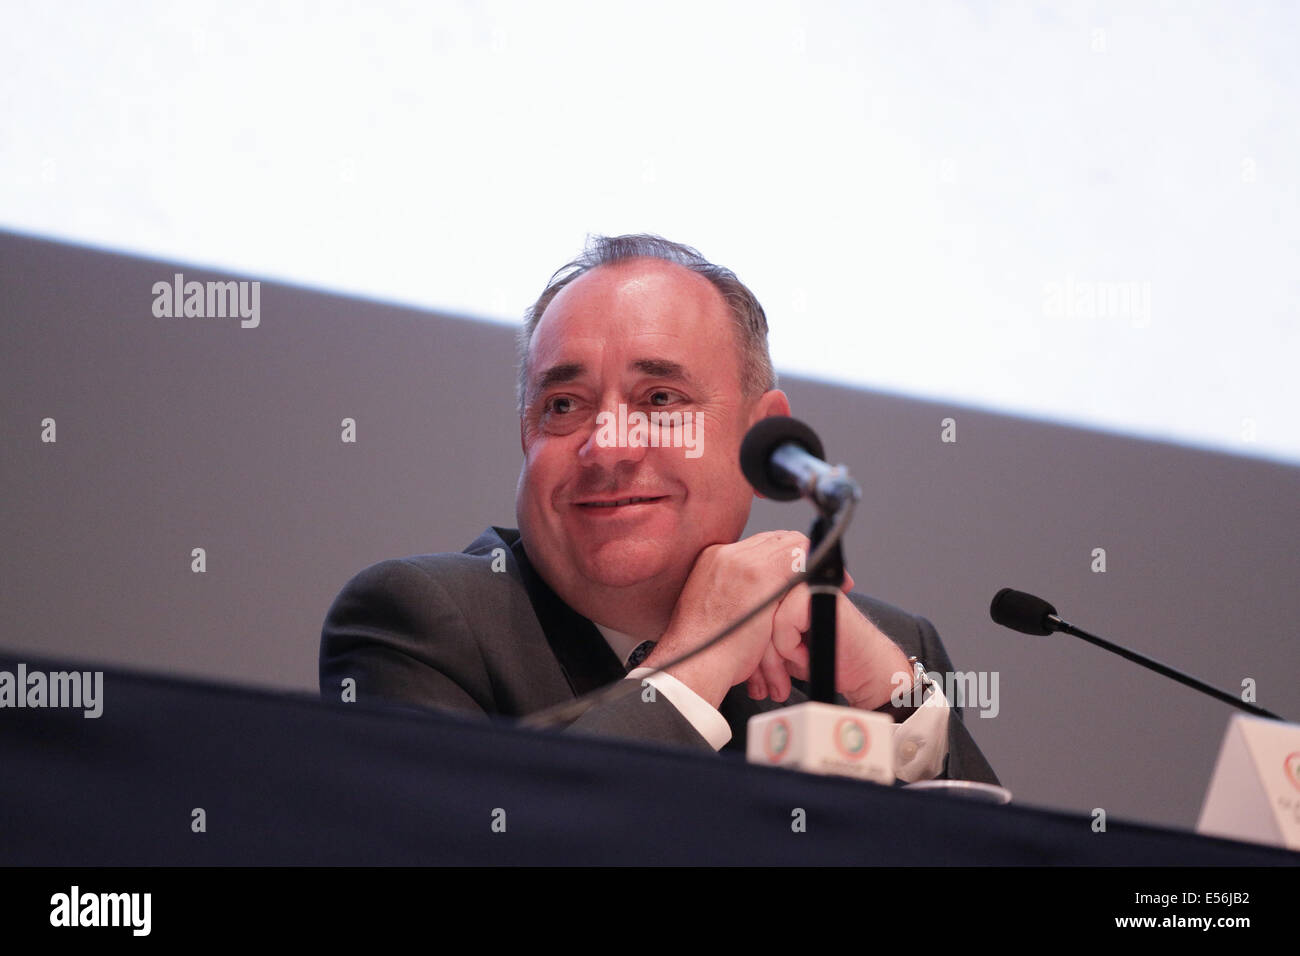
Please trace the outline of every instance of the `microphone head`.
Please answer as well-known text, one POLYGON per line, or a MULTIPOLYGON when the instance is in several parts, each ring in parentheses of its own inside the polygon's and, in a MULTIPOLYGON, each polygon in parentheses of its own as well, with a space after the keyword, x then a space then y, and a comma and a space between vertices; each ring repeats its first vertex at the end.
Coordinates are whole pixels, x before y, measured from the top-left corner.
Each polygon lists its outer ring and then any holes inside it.
POLYGON ((1042 599, 1028 593, 1004 587, 994 597, 991 603, 990 612, 993 621, 1001 625, 1023 633, 1035 635, 1049 635, 1057 629, 1048 619, 1049 615, 1055 616, 1057 612, 1054 606, 1042 599))
POLYGON ((770 469, 771 457, 778 447, 788 442, 798 444, 816 458, 825 459, 822 442, 813 430, 801 421, 786 416, 772 416, 757 421, 744 438, 740 451, 740 463, 743 474, 753 487, 765 497, 786 502, 802 497, 798 487, 770 469))

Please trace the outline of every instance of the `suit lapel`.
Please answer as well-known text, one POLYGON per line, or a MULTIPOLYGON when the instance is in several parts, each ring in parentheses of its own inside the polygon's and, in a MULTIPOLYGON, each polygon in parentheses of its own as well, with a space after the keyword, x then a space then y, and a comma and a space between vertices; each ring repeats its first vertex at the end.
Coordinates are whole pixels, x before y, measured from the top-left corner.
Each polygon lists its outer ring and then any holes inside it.
POLYGON ((568 607, 534 570, 517 534, 509 546, 544 634, 575 696, 579 696, 625 677, 623 666, 593 623, 568 607))

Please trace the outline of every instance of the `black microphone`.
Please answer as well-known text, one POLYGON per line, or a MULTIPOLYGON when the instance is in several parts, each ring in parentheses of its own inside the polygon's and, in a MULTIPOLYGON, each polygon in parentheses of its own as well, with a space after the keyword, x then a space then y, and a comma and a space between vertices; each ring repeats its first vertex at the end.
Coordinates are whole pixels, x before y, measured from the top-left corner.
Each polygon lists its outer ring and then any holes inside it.
POLYGON ((740 453, 740 464, 745 477, 759 493, 774 500, 786 501, 807 496, 824 512, 837 512, 844 503, 861 498, 861 491, 842 466, 831 466, 825 462, 822 443, 814 431, 800 420, 782 416, 763 418, 751 428, 743 440, 740 453))
POLYGON ((990 609, 991 618, 998 624, 1023 633, 1034 635, 1048 635, 1059 629, 1059 625, 1063 623, 1057 615, 1056 608, 1044 600, 1028 593, 1004 587, 994 596, 990 609))
POLYGON ((1037 596, 1009 588, 1003 588, 993 597, 989 613, 995 623, 1023 633, 1034 635, 1047 635, 1057 631, 1068 633, 1114 653, 1201 692, 1253 714, 1277 720, 1284 720, 1274 713, 1252 704, 1139 653, 1086 632, 1061 619, 1053 605, 1037 596))

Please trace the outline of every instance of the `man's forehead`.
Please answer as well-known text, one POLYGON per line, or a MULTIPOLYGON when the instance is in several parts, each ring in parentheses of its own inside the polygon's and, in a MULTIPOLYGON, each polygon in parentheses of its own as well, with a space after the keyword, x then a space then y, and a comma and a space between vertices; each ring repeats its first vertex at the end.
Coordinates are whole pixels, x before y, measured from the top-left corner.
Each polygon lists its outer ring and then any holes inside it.
POLYGON ((579 289, 597 287, 661 288, 668 286, 694 290, 706 296, 710 291, 718 295, 715 287, 705 276, 681 264, 653 257, 637 257, 617 262, 604 264, 588 270, 569 282, 561 291, 560 295, 571 294, 579 289))
POLYGON ((705 284, 703 291, 662 270, 627 270, 621 275, 598 276, 599 271, 619 268, 605 267, 586 274, 573 284, 592 278, 586 289, 566 287, 548 306, 534 333, 530 347, 528 397, 532 399, 555 386, 613 374, 626 381, 647 376, 700 393, 739 390, 739 365, 737 343, 729 307, 709 281, 678 266, 663 264, 705 284), (572 288, 575 296, 561 299, 572 288))
POLYGON ((587 352, 611 344, 623 345, 640 356, 653 357, 660 353, 681 360, 690 353, 734 343, 730 310, 719 292, 707 278, 676 264, 652 259, 639 259, 592 269, 565 286, 548 305, 533 331, 530 347, 534 361, 559 362, 563 351, 587 352))

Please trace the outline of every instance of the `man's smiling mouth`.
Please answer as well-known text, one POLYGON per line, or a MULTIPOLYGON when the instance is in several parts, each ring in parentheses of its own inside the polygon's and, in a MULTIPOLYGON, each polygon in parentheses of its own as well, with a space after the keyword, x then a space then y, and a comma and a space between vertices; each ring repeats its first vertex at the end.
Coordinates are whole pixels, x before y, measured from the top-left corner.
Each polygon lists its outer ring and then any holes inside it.
POLYGON ((638 504, 651 503, 663 500, 668 496, 660 496, 646 497, 638 496, 604 501, 590 501, 577 503, 579 507, 588 508, 604 508, 609 509, 638 504))

